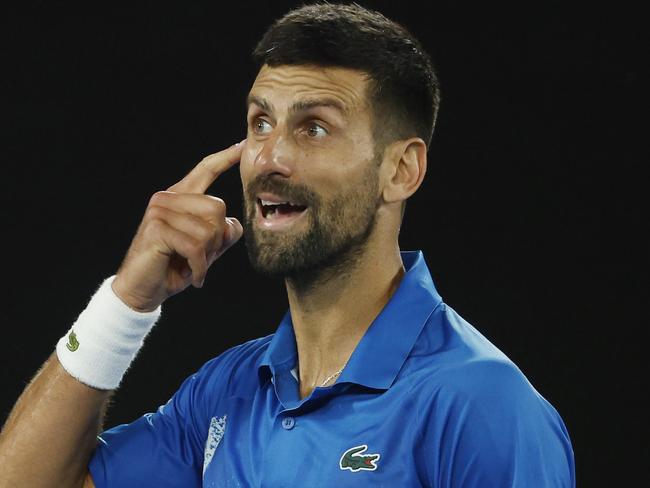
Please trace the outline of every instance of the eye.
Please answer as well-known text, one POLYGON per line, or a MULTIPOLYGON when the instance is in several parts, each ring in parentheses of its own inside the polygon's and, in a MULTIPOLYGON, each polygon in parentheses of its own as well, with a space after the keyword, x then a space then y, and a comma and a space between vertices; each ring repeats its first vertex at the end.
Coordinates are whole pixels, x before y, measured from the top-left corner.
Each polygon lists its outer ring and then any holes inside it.
POLYGON ((264 132, 265 125, 269 127, 270 128, 271 126, 266 120, 259 118, 253 120, 252 127, 253 125, 253 130, 256 134, 260 134, 264 132))
POLYGON ((316 123, 311 123, 308 127, 307 132, 309 137, 312 138, 318 138, 323 137, 328 134, 328 131, 318 124, 316 123))

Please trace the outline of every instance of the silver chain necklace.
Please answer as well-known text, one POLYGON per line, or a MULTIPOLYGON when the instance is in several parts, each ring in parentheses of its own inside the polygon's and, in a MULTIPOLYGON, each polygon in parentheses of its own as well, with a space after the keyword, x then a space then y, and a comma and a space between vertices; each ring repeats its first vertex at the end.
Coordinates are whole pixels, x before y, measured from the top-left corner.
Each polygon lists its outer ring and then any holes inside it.
POLYGON ((320 387, 324 387, 329 381, 341 374, 345 366, 344 367, 328 377, 320 386, 320 387))
MULTIPOLYGON (((325 381, 319 387, 323 387, 330 381, 334 378, 341 374, 347 364, 347 362, 345 363, 341 369, 337 371, 325 379, 325 381)), ((296 365, 296 371, 300 372, 299 371, 299 362, 297 362, 296 365)))

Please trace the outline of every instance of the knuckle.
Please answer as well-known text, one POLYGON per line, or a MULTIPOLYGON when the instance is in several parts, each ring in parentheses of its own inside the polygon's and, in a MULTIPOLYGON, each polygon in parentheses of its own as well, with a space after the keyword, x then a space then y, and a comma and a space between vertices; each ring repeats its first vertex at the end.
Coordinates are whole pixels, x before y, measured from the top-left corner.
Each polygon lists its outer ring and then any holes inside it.
POLYGON ((205 195, 208 199, 208 201, 210 201, 213 208, 225 208, 226 206, 225 201, 222 199, 218 197, 210 195, 205 195))
POLYGON ((225 202, 223 199, 209 195, 209 199, 211 211, 212 215, 222 216, 226 214, 227 207, 225 202))
POLYGON ((156 205, 150 205, 147 209, 145 213, 145 219, 148 220, 153 220, 155 219, 162 220, 164 212, 164 209, 156 205))
POLYGON ((156 191, 151 197, 149 201, 149 205, 155 205, 161 201, 165 196, 166 192, 162 191, 156 191))
POLYGON ((225 205, 225 204, 224 200, 216 196, 205 194, 204 196, 211 200, 212 201, 218 204, 222 204, 225 205))

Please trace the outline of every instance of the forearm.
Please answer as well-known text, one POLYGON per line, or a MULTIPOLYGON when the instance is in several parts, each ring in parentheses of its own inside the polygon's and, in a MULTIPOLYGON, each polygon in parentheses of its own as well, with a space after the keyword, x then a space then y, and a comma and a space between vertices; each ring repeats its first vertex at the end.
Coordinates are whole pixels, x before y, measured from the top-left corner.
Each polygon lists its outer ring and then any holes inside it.
POLYGON ((226 216, 225 203, 221 199, 203 194, 221 173, 238 162, 243 148, 242 142, 206 158, 182 180, 165 192, 157 192, 152 198, 137 233, 117 274, 105 280, 72 327, 58 343, 56 353, 49 358, 16 403, 0 435, 0 488, 82 487, 86 478, 88 462, 95 446, 108 401, 160 315, 163 301, 187 288, 191 283, 200 288, 208 267, 243 235, 243 228, 237 220, 226 216))
POLYGON ((0 436, 0 488, 19 487, 81 487, 86 475, 88 462, 96 443, 96 436, 100 432, 106 407, 113 392, 108 390, 98 390, 85 385, 68 374, 54 353, 45 363, 22 394, 9 416, 0 436))

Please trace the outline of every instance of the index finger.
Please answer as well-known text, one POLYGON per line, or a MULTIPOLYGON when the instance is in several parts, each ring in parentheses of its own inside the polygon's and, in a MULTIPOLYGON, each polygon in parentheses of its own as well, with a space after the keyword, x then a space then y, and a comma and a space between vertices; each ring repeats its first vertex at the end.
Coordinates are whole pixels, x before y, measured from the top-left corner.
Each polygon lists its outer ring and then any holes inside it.
POLYGON ((182 193, 198 193, 203 194, 216 179, 225 171, 231 167, 240 160, 242 150, 245 144, 246 138, 224 150, 207 156, 201 161, 182 179, 167 190, 182 193))

